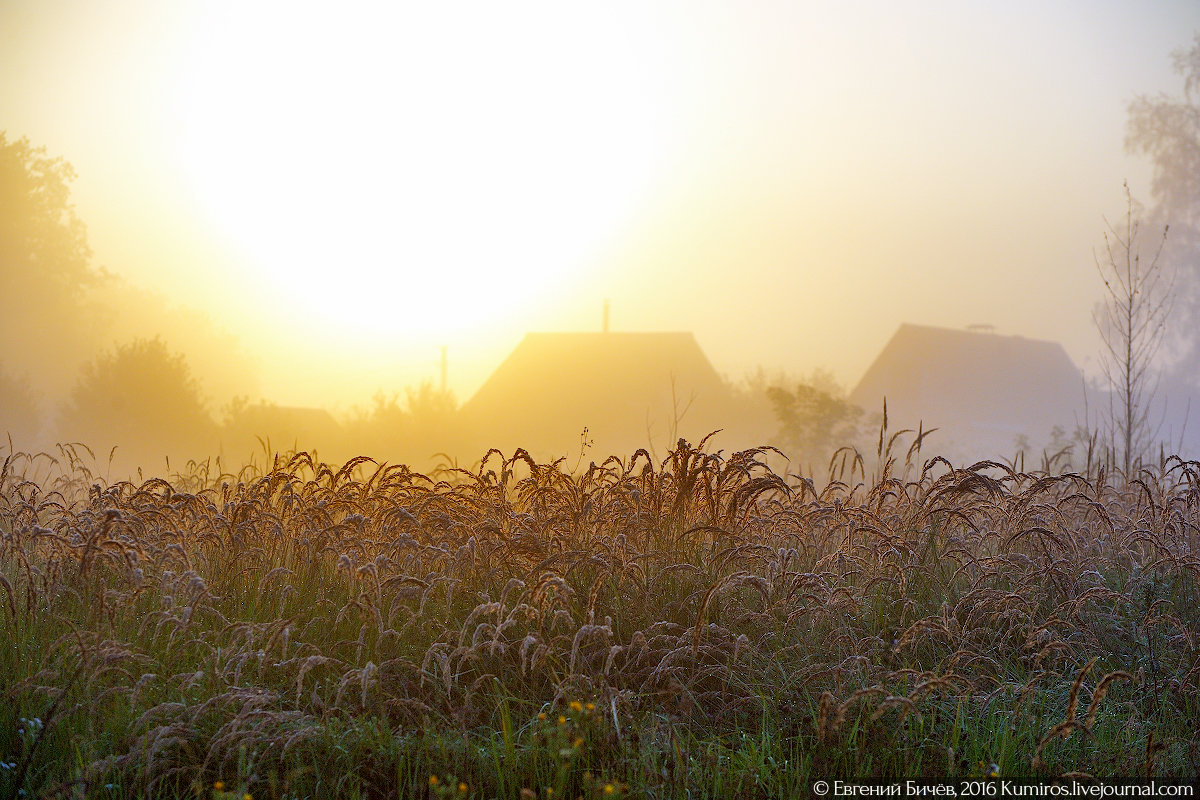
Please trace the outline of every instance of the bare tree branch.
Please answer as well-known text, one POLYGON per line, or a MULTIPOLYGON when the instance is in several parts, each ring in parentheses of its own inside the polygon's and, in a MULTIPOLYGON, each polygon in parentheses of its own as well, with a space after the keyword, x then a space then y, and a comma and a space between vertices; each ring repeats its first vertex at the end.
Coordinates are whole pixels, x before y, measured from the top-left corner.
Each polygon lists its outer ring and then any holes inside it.
POLYGON ((1106 297, 1093 313, 1093 319, 1103 343, 1101 358, 1103 372, 1111 391, 1107 426, 1111 452, 1120 454, 1120 462, 1127 476, 1138 463, 1159 433, 1159 426, 1150 426, 1150 410, 1158 391, 1155 360, 1166 333, 1168 320, 1174 304, 1177 269, 1164 269, 1161 258, 1167 235, 1166 227, 1152 259, 1145 263, 1137 246, 1141 222, 1136 216, 1131 192, 1126 182, 1126 216, 1123 233, 1105 217, 1104 260, 1094 253, 1096 268, 1105 286, 1106 297))

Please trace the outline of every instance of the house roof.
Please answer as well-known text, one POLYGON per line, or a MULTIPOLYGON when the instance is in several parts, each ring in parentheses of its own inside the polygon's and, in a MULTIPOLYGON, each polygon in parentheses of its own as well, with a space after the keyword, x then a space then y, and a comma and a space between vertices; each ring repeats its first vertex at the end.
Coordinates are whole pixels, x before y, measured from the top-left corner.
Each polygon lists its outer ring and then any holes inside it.
POLYGON ((926 426, 972 427, 976 432, 989 429, 1010 439, 1021 432, 1035 439, 1043 438, 1055 424, 1070 429, 1083 410, 1083 376, 1059 343, 1018 337, 902 323, 852 391, 849 398, 869 413, 881 410, 885 396, 892 428, 915 426, 922 419, 926 426))
POLYGON ((244 412, 247 418, 259 422, 264 422, 269 425, 284 428, 294 428, 307 431, 328 429, 337 430, 340 426, 330 412, 324 408, 280 405, 263 403, 247 407, 244 412))
POLYGON ((289 447, 296 443, 303 447, 312 447, 319 443, 323 445, 341 434, 341 427, 329 411, 319 408, 292 406, 281 406, 270 403, 258 403, 243 408, 229 428, 241 435, 256 436, 268 439, 276 446, 289 447))
POLYGON ((582 430, 585 425, 599 452, 647 446, 650 436, 656 436, 662 445, 682 413, 677 435, 696 440, 714 429, 708 428, 727 406, 730 392, 690 333, 591 332, 587 333, 529 333, 463 407, 463 418, 497 446, 522 446, 539 456, 563 455, 578 449, 582 430))

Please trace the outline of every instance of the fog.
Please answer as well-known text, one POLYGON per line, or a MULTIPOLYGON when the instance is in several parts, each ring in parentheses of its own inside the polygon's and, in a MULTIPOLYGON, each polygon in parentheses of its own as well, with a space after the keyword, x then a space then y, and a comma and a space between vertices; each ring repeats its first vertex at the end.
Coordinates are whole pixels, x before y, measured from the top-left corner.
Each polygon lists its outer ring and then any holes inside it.
MULTIPOLYGON (((1200 19, 1195 3, 921 4, 610 4, 586 11, 548 4, 385 9, 362 3, 320 13, 261 3, 184 8, 134 0, 100 6, 18 0, 0 6, 0 129, 5 132, 0 169, 3 411, 17 448, 80 440, 121 469, 218 454, 231 463, 296 444, 343 459, 360 451, 417 462, 473 460, 491 445, 577 462, 644 447, 657 453, 721 427, 715 447, 775 444, 812 463, 837 444, 794 422, 817 415, 870 450, 889 389, 859 385, 903 325, 958 331, 983 323, 997 348, 1022 340, 1058 345, 1079 380, 1071 408, 1003 424, 969 419, 973 400, 926 393, 915 408, 892 395, 893 427, 943 424, 944 445, 968 459, 1060 444, 1099 422, 1109 404, 1093 313, 1105 290, 1095 262, 1107 221, 1121 219, 1128 180, 1148 251, 1166 222, 1172 225, 1165 263, 1182 277, 1161 358, 1161 439, 1183 443, 1197 292, 1195 183, 1150 133, 1156 100, 1197 98, 1171 54, 1191 52, 1200 19), (600 334, 567 391, 565 359, 525 364, 505 398, 484 404, 482 391, 540 334, 600 334), (623 351, 612 336, 682 334, 689 344, 662 359, 652 336, 623 351)), ((1032 381, 1014 365, 1000 382, 1032 381)))

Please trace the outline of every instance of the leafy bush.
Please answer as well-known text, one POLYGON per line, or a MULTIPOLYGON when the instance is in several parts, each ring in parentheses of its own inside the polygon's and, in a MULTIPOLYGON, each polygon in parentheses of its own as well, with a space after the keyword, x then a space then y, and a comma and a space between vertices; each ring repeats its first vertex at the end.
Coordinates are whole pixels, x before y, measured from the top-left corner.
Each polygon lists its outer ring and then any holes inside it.
POLYGON ((61 410, 57 428, 61 439, 81 442, 94 448, 119 447, 121 466, 160 464, 163 457, 188 457, 212 451, 216 436, 215 425, 207 411, 199 385, 182 355, 172 353, 160 338, 138 339, 86 364, 78 381, 61 410))
POLYGON ((836 448, 856 443, 860 437, 863 410, 851 402, 827 374, 817 371, 807 380, 799 382, 793 391, 777 386, 767 388, 767 395, 780 426, 776 441, 794 457, 821 460, 827 458, 836 448))

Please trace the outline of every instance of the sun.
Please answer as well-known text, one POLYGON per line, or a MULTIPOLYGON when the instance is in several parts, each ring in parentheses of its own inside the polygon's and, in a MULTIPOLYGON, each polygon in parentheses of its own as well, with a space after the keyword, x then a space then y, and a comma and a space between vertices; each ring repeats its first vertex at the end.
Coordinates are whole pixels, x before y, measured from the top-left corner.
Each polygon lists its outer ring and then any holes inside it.
POLYGON ((180 160, 203 212, 253 267, 255 281, 279 303, 330 324, 368 334, 439 335, 522 314, 566 288, 636 212, 660 162, 665 121, 650 67, 610 15, 552 5, 518 8, 508 4, 454 5, 433 3, 331 10, 324 16, 243 4, 227 12, 212 11, 196 32, 180 100, 180 160))

